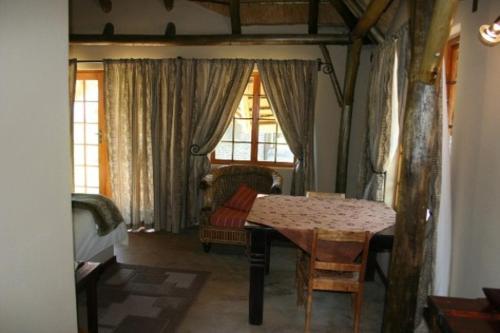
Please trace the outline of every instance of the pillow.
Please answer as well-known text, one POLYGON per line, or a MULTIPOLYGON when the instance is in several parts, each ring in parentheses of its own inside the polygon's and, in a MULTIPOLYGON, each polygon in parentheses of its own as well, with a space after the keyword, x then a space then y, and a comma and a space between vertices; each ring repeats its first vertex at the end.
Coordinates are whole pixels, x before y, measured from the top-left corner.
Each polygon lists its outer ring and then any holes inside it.
POLYGON ((228 201, 224 204, 224 208, 225 207, 242 211, 249 212, 253 205, 253 203, 258 193, 253 189, 244 184, 242 184, 228 201))
POLYGON ((210 223, 215 226, 227 228, 234 228, 239 229, 243 228, 247 218, 249 212, 246 212, 239 210, 224 207, 220 207, 210 216, 210 223))

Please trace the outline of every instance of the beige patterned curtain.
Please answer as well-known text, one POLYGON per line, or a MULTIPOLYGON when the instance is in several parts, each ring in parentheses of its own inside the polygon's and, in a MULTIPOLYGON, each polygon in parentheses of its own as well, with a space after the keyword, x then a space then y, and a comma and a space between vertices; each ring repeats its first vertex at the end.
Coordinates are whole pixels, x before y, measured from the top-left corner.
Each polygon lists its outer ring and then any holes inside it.
POLYGON ((73 155, 74 145, 73 124, 74 114, 73 107, 74 109, 75 89, 76 85, 77 63, 77 59, 70 59, 68 69, 68 82, 69 104, 69 115, 70 115, 69 119, 70 137, 71 171, 71 182, 72 186, 71 191, 74 191, 74 153, 73 155))
POLYGON ((306 191, 314 188, 314 118, 317 81, 317 62, 301 60, 258 60, 257 63, 263 86, 270 103, 271 107, 277 118, 287 142, 296 159, 291 188, 291 195, 304 195, 306 191))
POLYGON ((153 222, 153 182, 151 132, 151 120, 154 103, 153 97, 156 89, 156 79, 158 68, 157 62, 150 60, 104 60, 104 93, 105 97, 110 175, 112 198, 120 209, 128 225, 135 229, 142 225, 151 226, 153 222))
POLYGON ((202 177, 210 171, 210 163, 207 156, 216 146, 222 137, 240 101, 253 69, 254 62, 249 60, 233 59, 219 59, 217 60, 195 60, 196 88, 193 109, 193 124, 191 146, 192 154, 190 159, 189 196, 189 215, 188 223, 196 223, 200 207, 199 185, 202 177))
POLYGON ((393 87, 394 68, 396 45, 395 39, 389 38, 375 50, 372 60, 372 69, 370 74, 367 105, 368 109, 367 142, 367 174, 366 178, 367 182, 364 188, 363 198, 371 200, 382 201, 384 197, 384 185, 386 174, 390 161, 389 157, 391 146, 391 134, 393 87))
POLYGON ((195 76, 195 64, 194 60, 174 59, 168 59, 159 61, 158 74, 158 84, 156 94, 156 101, 154 106, 152 134, 153 138, 154 186, 154 225, 156 230, 164 230, 177 233, 187 225, 186 220, 189 166, 192 119, 193 99, 195 88, 194 80, 195 76))

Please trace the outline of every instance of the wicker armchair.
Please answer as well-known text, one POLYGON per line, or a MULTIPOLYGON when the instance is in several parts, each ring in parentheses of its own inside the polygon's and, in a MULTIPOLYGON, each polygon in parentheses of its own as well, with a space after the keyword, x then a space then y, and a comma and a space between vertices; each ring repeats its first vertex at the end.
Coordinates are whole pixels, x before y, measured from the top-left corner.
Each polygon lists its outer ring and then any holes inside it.
POLYGON ((204 190, 203 205, 200 216, 200 241, 202 242, 205 252, 209 252, 212 243, 241 245, 246 246, 248 242, 247 239, 247 232, 242 228, 229 228, 214 226, 210 224, 210 217, 218 207, 222 206, 236 191, 241 184, 245 184, 260 193, 265 194, 281 194, 282 176, 272 169, 265 167, 241 165, 231 165, 222 167, 215 169, 201 180, 200 188, 204 190))

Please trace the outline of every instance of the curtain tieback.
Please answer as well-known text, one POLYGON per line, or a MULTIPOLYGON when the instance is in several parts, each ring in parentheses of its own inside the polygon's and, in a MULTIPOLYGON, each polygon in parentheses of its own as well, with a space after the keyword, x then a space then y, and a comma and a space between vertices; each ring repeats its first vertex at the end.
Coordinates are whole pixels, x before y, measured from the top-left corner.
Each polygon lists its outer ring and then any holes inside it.
POLYGON ((192 144, 190 147, 190 151, 193 156, 203 156, 207 154, 199 153, 200 149, 200 146, 196 144, 192 144))

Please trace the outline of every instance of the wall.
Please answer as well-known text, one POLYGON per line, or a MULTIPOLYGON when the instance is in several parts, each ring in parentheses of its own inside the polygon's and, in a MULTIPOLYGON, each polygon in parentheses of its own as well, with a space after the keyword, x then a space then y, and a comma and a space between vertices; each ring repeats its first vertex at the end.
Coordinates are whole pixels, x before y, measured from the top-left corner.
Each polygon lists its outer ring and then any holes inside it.
POLYGON ((474 297, 482 295, 481 286, 500 287, 500 267, 498 260, 500 253, 500 244, 498 236, 500 235, 500 151, 498 147, 500 140, 500 111, 498 90, 500 86, 500 46, 488 47, 481 44, 478 38, 478 29, 480 25, 492 23, 500 13, 500 2, 496 0, 484 0, 479 2, 479 12, 471 13, 472 1, 461 1, 457 21, 461 26, 456 109, 452 153, 452 200, 454 221, 453 228, 453 253, 451 287, 451 295, 474 297))
POLYGON ((70 191, 69 127, 67 71, 67 57, 68 9, 66 0, 36 1, 2 1, 0 6, 0 149, 2 156, 0 167, 0 264, 0 329, 1 333, 18 332, 76 333, 76 319, 70 191))
MULTIPOLYGON (((191 2, 180 0, 175 2, 174 9, 170 12, 165 11, 162 1, 151 0, 145 1, 125 0, 113 3, 114 8, 111 13, 105 14, 100 10, 96 1, 74 0, 72 7, 72 33, 101 33, 105 22, 112 22, 115 26, 115 33, 148 34, 162 34, 168 21, 173 21, 177 27, 177 34, 189 34, 230 33, 230 22, 228 18, 207 10, 191 2), (193 22, 204 22, 201 24, 193 24, 193 22)), ((322 57, 318 46, 221 46, 155 47, 99 46, 70 46, 70 57, 82 59, 125 58, 163 58, 180 56, 187 58, 232 58, 317 59, 322 57)), ((335 184, 336 160, 340 111, 335 98, 329 77, 321 72, 318 75, 318 88, 316 102, 316 165, 318 190, 333 192, 335 184)), ((243 27, 243 33, 263 33, 267 32, 286 33, 307 33, 307 26, 267 27, 257 26, 243 27)), ((344 75, 346 46, 330 46, 330 52, 341 83, 344 75)), ((280 170, 285 179, 285 193, 289 191, 292 170, 280 170)), ((361 72, 359 82, 364 83, 363 72, 361 72)), ((86 67, 82 64, 79 68, 89 68, 90 64, 86 67)), ((321 27, 319 32, 327 30, 321 27)))

